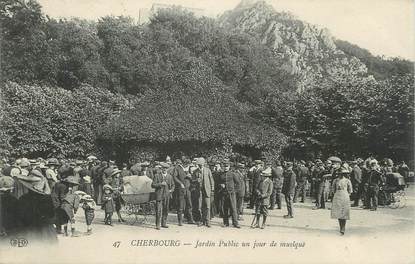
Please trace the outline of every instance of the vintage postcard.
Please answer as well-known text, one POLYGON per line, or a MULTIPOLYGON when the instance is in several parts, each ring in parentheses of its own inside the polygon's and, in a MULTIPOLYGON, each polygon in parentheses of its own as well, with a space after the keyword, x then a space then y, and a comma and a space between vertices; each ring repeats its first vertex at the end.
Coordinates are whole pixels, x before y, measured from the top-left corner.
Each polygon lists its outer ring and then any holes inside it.
POLYGON ((1 49, 0 130, 0 263, 111 263, 396 263, 415 263, 414 86, 415 36, 415 6, 412 0, 140 0, 0 0, 1 49))

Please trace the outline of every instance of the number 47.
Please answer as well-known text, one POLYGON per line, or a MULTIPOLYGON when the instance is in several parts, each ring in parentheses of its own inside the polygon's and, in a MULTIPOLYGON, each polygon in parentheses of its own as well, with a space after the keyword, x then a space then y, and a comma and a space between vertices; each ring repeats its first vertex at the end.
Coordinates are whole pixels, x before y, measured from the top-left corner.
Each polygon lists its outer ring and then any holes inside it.
POLYGON ((120 241, 117 241, 113 243, 113 247, 118 248, 119 248, 119 247, 121 243, 120 241))

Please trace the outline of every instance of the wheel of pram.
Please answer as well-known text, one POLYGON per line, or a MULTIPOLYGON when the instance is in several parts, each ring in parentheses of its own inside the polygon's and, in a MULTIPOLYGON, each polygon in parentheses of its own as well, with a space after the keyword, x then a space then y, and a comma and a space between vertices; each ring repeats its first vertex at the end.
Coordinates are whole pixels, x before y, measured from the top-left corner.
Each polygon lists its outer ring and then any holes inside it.
POLYGON ((397 194, 399 197, 400 202, 399 203, 399 208, 404 208, 406 205, 406 196, 405 191, 401 190, 402 191, 398 191, 397 194))
POLYGON ((391 193, 390 198, 391 200, 390 201, 389 208, 394 209, 395 209, 399 208, 400 204, 400 200, 401 196, 396 193, 391 193))

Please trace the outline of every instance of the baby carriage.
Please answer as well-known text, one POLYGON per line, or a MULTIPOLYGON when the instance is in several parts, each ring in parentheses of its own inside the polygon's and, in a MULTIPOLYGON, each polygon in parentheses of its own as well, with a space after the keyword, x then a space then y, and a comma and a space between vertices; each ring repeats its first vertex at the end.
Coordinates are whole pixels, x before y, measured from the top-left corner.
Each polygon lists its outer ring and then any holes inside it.
POLYGON ((155 195, 154 190, 151 186, 152 180, 146 176, 128 176, 123 178, 124 182, 124 192, 121 196, 125 202, 124 210, 126 215, 128 220, 127 220, 130 225, 134 225, 135 223, 146 224, 149 216, 155 214, 155 195))
POLYGON ((406 203, 405 186, 406 186, 404 177, 398 173, 387 173, 385 176, 385 180, 383 185, 381 186, 379 194, 385 196, 383 197, 386 201, 386 205, 393 209, 405 207, 406 203))

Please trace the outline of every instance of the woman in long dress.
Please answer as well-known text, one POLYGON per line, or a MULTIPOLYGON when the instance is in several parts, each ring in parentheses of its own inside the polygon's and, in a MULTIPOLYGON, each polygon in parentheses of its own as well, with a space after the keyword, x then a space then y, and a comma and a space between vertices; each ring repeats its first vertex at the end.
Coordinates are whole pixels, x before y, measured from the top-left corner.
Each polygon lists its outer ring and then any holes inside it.
POLYGON ((340 235, 344 235, 345 231, 346 221, 350 219, 350 195, 352 191, 352 185, 350 180, 345 177, 349 172, 346 168, 341 168, 338 174, 338 176, 333 182, 332 186, 332 190, 334 194, 332 202, 331 214, 331 218, 338 219, 340 228, 340 235))

